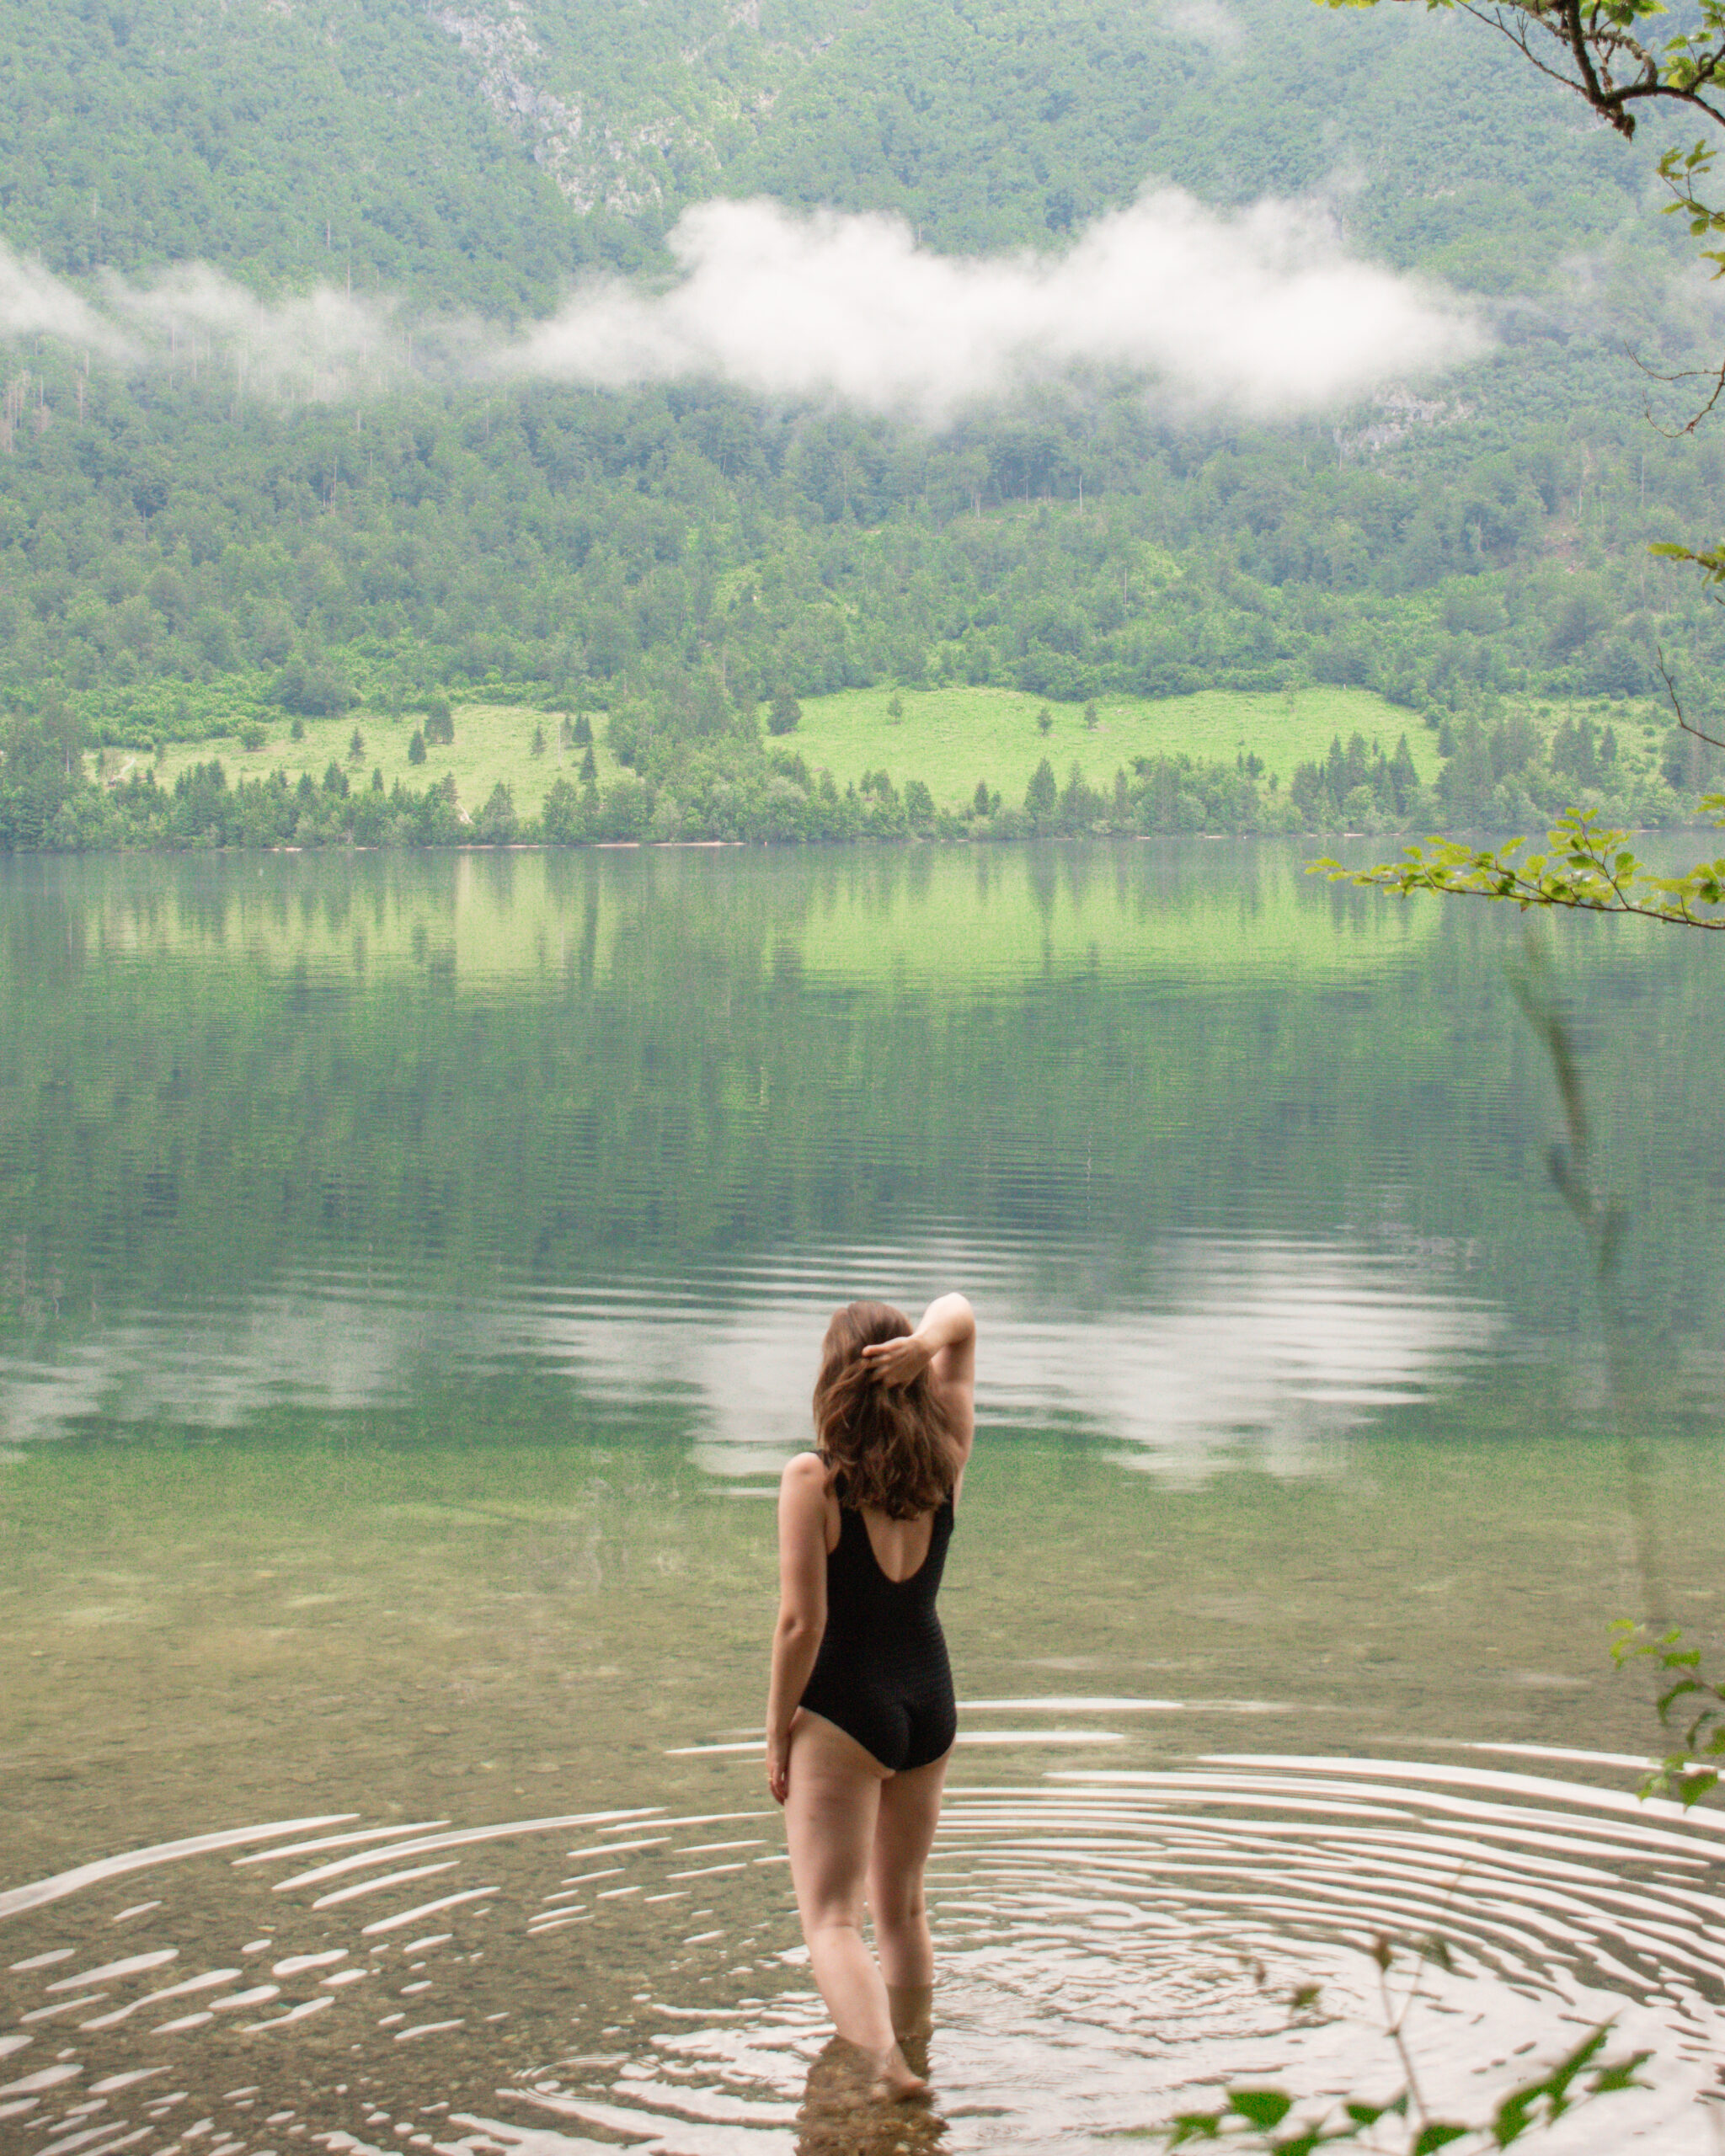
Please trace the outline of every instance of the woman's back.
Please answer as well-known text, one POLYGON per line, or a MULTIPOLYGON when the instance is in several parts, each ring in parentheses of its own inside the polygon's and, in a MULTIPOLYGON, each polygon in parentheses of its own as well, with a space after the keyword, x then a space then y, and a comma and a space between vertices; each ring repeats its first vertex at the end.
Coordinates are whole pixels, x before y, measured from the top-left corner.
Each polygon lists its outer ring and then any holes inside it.
MULTIPOLYGON (((941 1505, 912 1518, 895 1518, 873 1505, 855 1508, 867 1530, 868 1544, 880 1571, 889 1581, 901 1582, 918 1572, 927 1558, 933 1536, 934 1523, 941 1505)), ((829 1492, 827 1509, 827 1544, 830 1550, 837 1545, 844 1508, 836 1487, 829 1492)), ((953 1502, 950 1495, 943 1502, 949 1508, 953 1502)))
POLYGON ((828 1502, 838 1501, 839 1532, 826 1552, 827 1609, 820 1649, 799 1704, 850 1735, 881 1767, 904 1772, 939 1758, 950 1748, 956 1728, 956 1705, 946 1646, 935 1606, 955 1519, 952 1495, 916 1520, 897 1520, 845 1503, 841 1475, 836 1478, 828 1502), (887 1545, 884 1565, 876 1533, 887 1545))

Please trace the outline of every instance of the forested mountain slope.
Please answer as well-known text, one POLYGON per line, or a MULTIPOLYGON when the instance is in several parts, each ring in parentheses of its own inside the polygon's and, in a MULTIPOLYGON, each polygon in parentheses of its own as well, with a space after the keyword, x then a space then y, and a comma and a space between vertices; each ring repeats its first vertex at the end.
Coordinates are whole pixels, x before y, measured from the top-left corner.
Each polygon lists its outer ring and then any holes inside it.
MULTIPOLYGON (((1278 425, 1183 411, 1103 368, 927 426, 703 382, 609 390, 401 370, 386 381, 288 371, 260 389, 195 341, 105 360, 73 336, 13 339, 0 451, 0 681, 16 737, 0 777, 0 843, 51 836, 80 732, 120 742, 207 734, 258 711, 418 707, 441 690, 607 714, 615 746, 641 773, 640 815, 667 786, 740 830, 774 777, 759 735, 761 701, 878 681, 1007 683, 1055 699, 1335 681, 1376 688, 1407 709, 1427 772, 1448 758, 1431 813, 1517 814, 1602 775, 1553 744, 1567 703, 1646 696, 1663 646, 1701 705, 1722 645, 1693 590, 1646 563, 1646 540, 1705 526, 1722 476, 1714 452, 1648 430, 1625 342, 1667 368, 1706 355, 1708 322, 1672 227, 1648 214, 1653 142, 1626 150, 1466 18, 1398 10, 1359 20, 1280 0, 1187 0, 1153 13, 1120 0, 89 0, 62 11, 0 0, 0 240, 99 302, 110 272, 143 292, 172 265, 206 261, 270 302, 321 282, 384 301, 403 339, 441 315, 531 319, 595 272, 666 283, 666 235, 686 205, 721 195, 897 212, 944 253, 1059 248, 1151 183, 1228 208, 1269 195, 1323 196, 1356 250, 1481 296, 1492 344, 1469 370, 1278 425)), ((1674 814, 1706 774, 1685 748, 1637 780, 1637 814, 1674 814)), ((1300 813, 1317 823, 1341 813, 1341 778, 1300 813)))
POLYGON ((83 0, 67 8, 0 3, 0 213, 7 241, 66 275, 109 266, 129 274, 199 256, 263 286, 331 275, 475 307, 543 306, 558 279, 597 260, 637 261, 689 201, 760 191, 793 204, 900 211, 932 245, 959 253, 1048 243, 1160 178, 1220 205, 1334 187, 1350 228, 1367 249, 1487 291, 1540 284, 1562 255, 1597 245, 1632 214, 1649 168, 1465 19, 1402 15, 1345 23, 1285 0, 1191 0, 1156 9, 1109 0, 83 0))

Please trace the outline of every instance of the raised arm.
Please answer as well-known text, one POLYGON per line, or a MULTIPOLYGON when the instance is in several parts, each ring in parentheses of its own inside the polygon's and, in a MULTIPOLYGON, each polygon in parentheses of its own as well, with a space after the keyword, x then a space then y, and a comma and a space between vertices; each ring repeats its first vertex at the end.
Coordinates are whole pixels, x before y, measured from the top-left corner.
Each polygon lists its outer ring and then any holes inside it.
POLYGON ((817 1455, 805 1452, 788 1463, 782 1476, 778 1503, 778 1533, 781 1599, 772 1642, 766 1728, 766 1772, 772 1795, 782 1805, 788 1796, 790 1727, 816 1660, 826 1625, 825 1470, 817 1455))
POLYGON ((927 1368, 946 1406, 961 1456, 959 1482, 975 1440, 974 1395, 976 1325, 974 1310, 964 1294, 952 1292, 930 1304, 912 1335, 864 1347, 862 1356, 880 1383, 903 1385, 927 1368))

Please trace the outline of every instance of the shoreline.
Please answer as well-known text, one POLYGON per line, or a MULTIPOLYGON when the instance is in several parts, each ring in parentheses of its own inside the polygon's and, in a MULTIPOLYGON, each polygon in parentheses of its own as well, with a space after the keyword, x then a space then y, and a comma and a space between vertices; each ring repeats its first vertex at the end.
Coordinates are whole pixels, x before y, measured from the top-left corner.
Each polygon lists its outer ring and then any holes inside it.
MULTIPOLYGON (((1402 848, 1455 840, 1480 844, 1533 843, 1529 832, 1459 825, 1438 834, 1413 825, 1385 833, 1356 830, 1263 830, 1055 831, 1003 834, 860 834, 844 837, 804 839, 546 839, 398 843, 333 839, 327 844, 216 844, 193 838, 184 842, 110 846, 46 846, 0 848, 0 860, 219 857, 475 855, 754 851, 797 853, 820 851, 906 851, 1081 845, 1247 841, 1320 845, 1379 841, 1402 848)), ((1638 838, 1718 830, 1722 821, 1710 817, 1665 824, 1610 825, 1610 832, 1638 838)))

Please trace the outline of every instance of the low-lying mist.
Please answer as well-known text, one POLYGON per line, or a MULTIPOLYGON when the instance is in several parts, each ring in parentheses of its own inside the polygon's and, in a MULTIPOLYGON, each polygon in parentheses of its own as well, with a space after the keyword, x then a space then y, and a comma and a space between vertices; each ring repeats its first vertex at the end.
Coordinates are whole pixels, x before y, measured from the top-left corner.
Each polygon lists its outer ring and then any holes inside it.
POLYGON ((1177 404, 1268 416, 1319 407, 1366 392, 1388 378, 1429 373, 1471 356, 1487 341, 1477 318, 1439 287, 1352 256, 1332 215, 1312 205, 1267 200, 1236 215, 1218 214, 1178 189, 1163 189, 1094 221, 1065 252, 962 259, 923 248, 905 221, 887 215, 794 214, 768 200, 706 202, 685 212, 669 237, 678 274, 662 291, 611 280, 584 284, 551 316, 520 329, 473 318, 415 319, 400 300, 325 287, 269 302, 205 263, 180 264, 147 285, 107 273, 81 291, 0 245, 0 339, 45 338, 132 372, 190 364, 227 368, 246 388, 335 398, 365 395, 409 371, 445 381, 545 379, 620 387, 681 378, 715 377, 759 395, 824 398, 941 424, 961 409, 1080 365, 1140 374, 1177 404))

